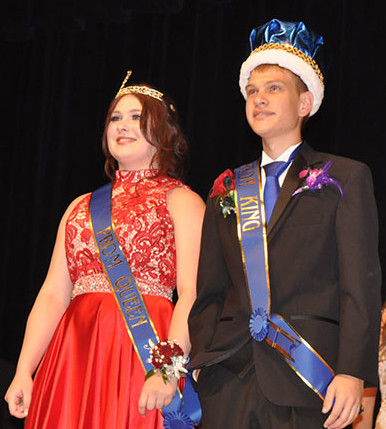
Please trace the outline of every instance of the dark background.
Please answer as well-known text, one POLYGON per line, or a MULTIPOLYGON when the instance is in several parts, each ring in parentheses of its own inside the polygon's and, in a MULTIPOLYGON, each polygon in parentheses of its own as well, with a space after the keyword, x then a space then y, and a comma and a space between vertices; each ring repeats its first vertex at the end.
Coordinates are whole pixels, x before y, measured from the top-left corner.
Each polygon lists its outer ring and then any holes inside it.
POLYGON ((232 168, 256 158, 260 150, 260 142, 248 127, 244 113, 244 101, 238 89, 239 67, 249 53, 248 37, 251 29, 275 17, 284 20, 301 20, 324 37, 328 53, 325 100, 318 114, 308 122, 305 136, 314 148, 359 159, 372 168, 380 219, 380 252, 384 255, 386 203, 383 187, 386 181, 386 170, 383 166, 385 136, 385 62, 384 25, 380 1, 328 0, 324 1, 200 0, 14 0, 0 8, 0 94, 2 189, 1 217, 0 354, 3 375, 7 366, 13 371, 21 344, 26 318, 46 274, 59 220, 72 199, 105 183, 101 139, 107 107, 119 87, 127 69, 133 69, 132 83, 147 82, 169 94, 175 101, 191 146, 190 172, 186 182, 205 198, 214 178, 226 168, 232 168))

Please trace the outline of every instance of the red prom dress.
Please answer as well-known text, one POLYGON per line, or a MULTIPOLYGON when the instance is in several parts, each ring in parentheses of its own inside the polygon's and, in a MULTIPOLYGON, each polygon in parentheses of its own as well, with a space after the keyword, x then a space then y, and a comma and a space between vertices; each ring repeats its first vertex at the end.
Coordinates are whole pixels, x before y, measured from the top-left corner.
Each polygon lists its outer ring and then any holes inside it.
MULTIPOLYGON (((133 347, 117 304, 111 292, 97 252, 89 221, 89 207, 90 193, 75 206, 67 221, 65 245, 70 276, 74 285, 71 303, 60 321, 49 346, 36 373, 31 403, 25 426, 28 429, 142 429, 163 428, 163 416, 158 410, 148 411, 143 418, 138 411, 138 401, 144 381, 144 370, 133 347)), ((173 225, 166 204, 167 192, 176 187, 185 186, 180 182, 165 176, 151 178, 152 170, 117 171, 113 188, 112 215, 116 232, 160 339, 167 338, 173 310, 172 296, 176 281, 176 260, 173 225)))

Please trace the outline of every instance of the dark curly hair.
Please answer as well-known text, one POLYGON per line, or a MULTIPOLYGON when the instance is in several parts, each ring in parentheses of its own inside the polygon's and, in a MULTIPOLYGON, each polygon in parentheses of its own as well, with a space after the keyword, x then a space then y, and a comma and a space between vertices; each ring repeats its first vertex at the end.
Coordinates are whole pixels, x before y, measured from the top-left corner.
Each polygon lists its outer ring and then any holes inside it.
MULTIPOLYGON (((163 96, 162 101, 147 95, 135 93, 130 93, 138 99, 142 106, 140 125, 141 131, 144 137, 156 150, 149 167, 158 170, 157 176, 164 175, 181 180, 184 178, 188 149, 188 145, 187 140, 181 129, 177 112, 170 98, 166 95, 163 96)), ((105 170, 106 174, 111 180, 115 180, 115 172, 118 168, 118 163, 109 152, 107 138, 107 129, 109 125, 113 111, 123 95, 113 100, 110 105, 107 114, 103 136, 102 145, 105 158, 105 170)), ((150 86, 142 84, 141 86, 150 86)))

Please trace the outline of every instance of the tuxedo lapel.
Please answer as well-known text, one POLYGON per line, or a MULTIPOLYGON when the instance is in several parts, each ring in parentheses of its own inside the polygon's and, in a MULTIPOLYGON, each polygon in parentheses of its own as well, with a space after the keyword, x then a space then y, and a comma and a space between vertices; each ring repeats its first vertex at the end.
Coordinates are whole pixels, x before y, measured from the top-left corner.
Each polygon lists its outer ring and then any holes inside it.
POLYGON ((295 159, 290 167, 284 182, 282 186, 275 205, 268 226, 267 230, 267 234, 270 234, 275 225, 281 216, 286 207, 289 203, 292 197, 292 193, 299 187, 300 182, 299 173, 304 166, 304 158, 299 154, 295 159))
POLYGON ((314 165, 318 160, 316 156, 317 152, 312 149, 307 143, 303 143, 303 146, 290 167, 282 186, 270 219, 267 230, 267 235, 270 235, 283 213, 287 206, 291 201, 293 192, 300 186, 301 182, 299 175, 300 171, 307 167, 309 165, 314 165))

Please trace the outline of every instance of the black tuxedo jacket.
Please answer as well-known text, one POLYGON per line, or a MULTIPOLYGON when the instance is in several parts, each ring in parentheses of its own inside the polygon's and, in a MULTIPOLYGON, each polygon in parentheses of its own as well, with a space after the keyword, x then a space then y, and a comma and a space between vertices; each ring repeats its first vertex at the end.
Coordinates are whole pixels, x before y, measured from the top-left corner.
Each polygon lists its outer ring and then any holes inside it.
MULTIPOLYGON (((271 312, 282 315, 322 356, 337 374, 350 374, 372 384, 377 385, 377 364, 380 318, 380 268, 378 256, 378 226, 371 174, 367 166, 359 162, 315 151, 304 142, 302 147, 291 166, 284 181, 267 230, 271 292, 271 312), (338 181, 343 190, 343 198, 335 185, 327 185, 319 190, 303 192, 295 196, 291 195, 300 185, 299 172, 306 167, 323 168, 327 161, 332 161, 330 176, 338 181)), ((224 219, 215 198, 209 198, 204 223, 198 278, 197 298, 189 316, 192 356, 191 368, 201 368, 217 363, 232 362, 231 369, 241 377, 254 364, 258 382, 267 399, 279 405, 321 407, 320 399, 295 373, 274 349, 264 342, 259 343, 251 339, 248 326, 251 310, 243 269, 234 213, 224 219)))

